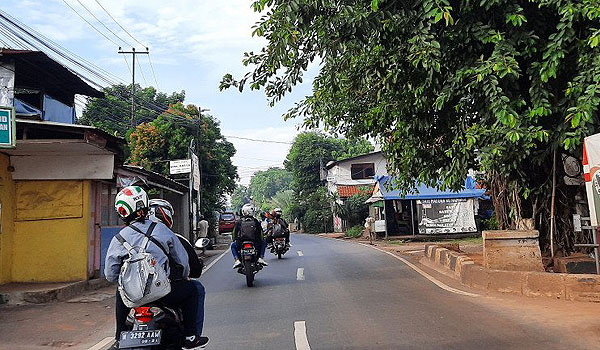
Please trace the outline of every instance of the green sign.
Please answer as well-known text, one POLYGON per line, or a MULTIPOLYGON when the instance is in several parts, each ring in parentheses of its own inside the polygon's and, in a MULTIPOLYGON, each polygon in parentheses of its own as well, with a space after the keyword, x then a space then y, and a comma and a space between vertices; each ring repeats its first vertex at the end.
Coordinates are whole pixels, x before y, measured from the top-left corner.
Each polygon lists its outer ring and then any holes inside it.
POLYGON ((13 107, 0 107, 0 148, 14 148, 16 145, 16 134, 15 113, 13 107))

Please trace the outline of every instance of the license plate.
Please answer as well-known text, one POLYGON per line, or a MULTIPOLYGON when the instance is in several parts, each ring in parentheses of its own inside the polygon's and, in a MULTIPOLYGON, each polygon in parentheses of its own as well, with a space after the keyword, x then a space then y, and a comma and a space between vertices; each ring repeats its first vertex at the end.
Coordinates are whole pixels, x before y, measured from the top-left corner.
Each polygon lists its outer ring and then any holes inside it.
POLYGON ((251 248, 247 249, 243 249, 242 252, 243 255, 254 255, 255 253, 255 249, 251 248))
POLYGON ((147 330, 143 331, 127 331, 121 332, 121 336, 119 342, 119 349, 130 348, 144 346, 151 346, 160 345, 161 337, 162 330, 147 330))

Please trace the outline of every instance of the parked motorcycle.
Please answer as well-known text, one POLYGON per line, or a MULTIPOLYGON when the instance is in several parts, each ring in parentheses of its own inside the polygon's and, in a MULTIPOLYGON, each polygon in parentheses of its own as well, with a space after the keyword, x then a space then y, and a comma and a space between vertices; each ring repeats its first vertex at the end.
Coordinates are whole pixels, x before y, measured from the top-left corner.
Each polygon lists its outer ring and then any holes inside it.
POLYGON ((242 264, 238 269, 238 273, 242 274, 246 276, 246 283, 248 287, 253 287, 254 278, 255 274, 263 268, 263 267, 258 261, 259 254, 255 246, 254 242, 250 241, 243 241, 241 247, 240 252, 240 256, 242 264))
MULTIPOLYGON (((182 346, 183 332, 182 314, 181 310, 168 307, 159 300, 140 307, 135 307, 130 310, 127 320, 127 324, 131 327, 131 331, 125 331, 121 333, 119 341, 119 349, 142 350, 181 350, 182 346)), ((200 249, 204 248, 211 242, 206 238, 202 238, 195 242, 196 247, 200 249)))

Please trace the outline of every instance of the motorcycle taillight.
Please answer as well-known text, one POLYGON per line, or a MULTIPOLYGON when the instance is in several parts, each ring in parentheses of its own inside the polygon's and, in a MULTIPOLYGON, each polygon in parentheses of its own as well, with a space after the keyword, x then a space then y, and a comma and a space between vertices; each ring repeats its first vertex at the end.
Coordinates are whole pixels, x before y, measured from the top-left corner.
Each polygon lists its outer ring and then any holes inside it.
POLYGON ((243 249, 247 249, 252 248, 252 244, 246 243, 248 244, 244 244, 243 247, 243 249))
POLYGON ((137 320, 143 323, 146 323, 151 321, 154 315, 150 307, 137 307, 133 309, 135 310, 134 318, 137 320))

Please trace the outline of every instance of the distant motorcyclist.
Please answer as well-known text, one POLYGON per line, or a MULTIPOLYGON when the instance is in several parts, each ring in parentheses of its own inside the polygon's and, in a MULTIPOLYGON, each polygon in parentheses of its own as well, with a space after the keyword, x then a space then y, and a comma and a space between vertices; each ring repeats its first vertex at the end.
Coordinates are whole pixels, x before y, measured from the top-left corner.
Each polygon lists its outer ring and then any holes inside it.
MULTIPOLYGON (((195 349, 206 344, 196 330, 196 320, 198 304, 198 293, 196 287, 186 279, 190 270, 187 253, 180 241, 167 226, 161 223, 153 224, 147 217, 149 210, 148 196, 140 186, 129 186, 122 189, 117 195, 115 201, 115 210, 127 225, 118 233, 130 246, 139 247, 148 235, 151 239, 144 250, 156 258, 158 266, 162 266, 170 276, 171 284, 171 292, 159 300, 173 307, 181 308, 183 316, 183 349, 195 349)), ((116 237, 111 240, 107 253, 104 272, 107 280, 113 282, 118 281, 123 262, 129 255, 127 249, 116 237)), ((116 296, 116 340, 110 349, 118 349, 121 331, 125 330, 126 319, 129 310, 124 303, 118 290, 116 296)))
MULTIPOLYGON (((285 219, 282 216, 282 208, 274 208, 270 215, 271 219, 270 227, 278 223, 281 227, 281 234, 285 239, 287 247, 291 247, 290 240, 290 235, 289 226, 285 219)), ((266 240, 269 247, 273 242, 273 238, 278 238, 273 236, 273 232, 272 227, 268 232, 266 240)))
POLYGON ((255 245, 260 253, 258 260, 259 263, 265 266, 269 266, 264 259, 266 249, 266 245, 263 238, 263 231, 261 227, 261 223, 254 217, 255 211, 254 207, 250 204, 245 204, 241 210, 242 218, 236 222, 232 234, 232 240, 231 249, 233 257, 235 260, 233 267, 235 269, 239 268, 243 263, 239 260, 239 253, 241 245, 244 240, 253 241, 255 245))
MULTIPOLYGON (((191 282, 194 284, 198 292, 198 310, 196 318, 196 327, 198 335, 202 335, 203 330, 204 316, 205 289, 201 282, 197 278, 201 277, 203 266, 204 266, 203 261, 199 258, 192 245, 185 237, 176 233, 175 234, 187 252, 190 269, 189 277, 191 282)), ((167 227, 172 228, 173 222, 174 209, 170 203, 163 199, 153 199, 149 201, 149 216, 150 220, 164 223, 167 227)), ((200 337, 205 346, 208 342, 210 340, 206 337, 200 337)))

